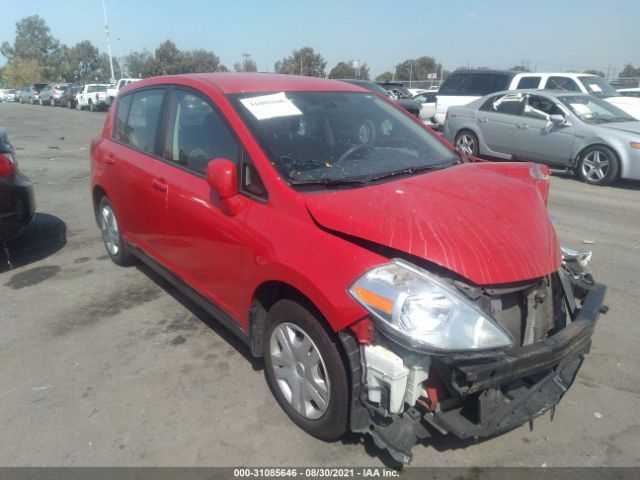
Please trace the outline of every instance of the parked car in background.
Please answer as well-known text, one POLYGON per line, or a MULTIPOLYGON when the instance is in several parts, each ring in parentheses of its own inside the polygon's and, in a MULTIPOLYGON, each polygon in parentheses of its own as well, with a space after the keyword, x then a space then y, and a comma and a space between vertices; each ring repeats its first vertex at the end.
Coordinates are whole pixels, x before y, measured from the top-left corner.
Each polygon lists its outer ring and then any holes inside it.
POLYGON ((420 106, 420 110, 419 117, 425 125, 431 126, 431 127, 435 125, 434 117, 435 113, 437 91, 426 90, 422 93, 419 93, 412 98, 413 100, 418 102, 420 106))
POLYGON ((42 90, 46 88, 49 84, 45 83, 35 83, 37 84, 33 84, 32 93, 29 103, 34 104, 40 104, 40 94, 42 90))
POLYGON ((419 116, 419 110, 420 108, 418 103, 410 99, 400 98, 394 98, 393 94, 378 83, 372 81, 355 79, 340 79, 340 81, 356 85, 368 90, 373 91, 389 98, 406 110, 417 117, 419 116))
POLYGON ((5 128, 0 127, 0 245, 10 238, 20 233, 25 226, 29 224, 35 212, 35 198, 31 182, 18 168, 15 156, 15 151, 10 142, 5 128))
POLYGON ((111 86, 108 84, 86 84, 76 94, 76 109, 79 111, 84 109, 88 109, 91 111, 108 109, 107 96, 107 89, 111 86))
POLYGON ((18 102, 21 103, 33 103, 32 99, 34 94, 34 90, 32 86, 28 86, 30 87, 25 87, 20 89, 19 91, 18 98, 18 102))
POLYGON ((125 86, 131 83, 141 80, 140 78, 122 78, 117 81, 115 85, 107 89, 107 101, 108 105, 112 104, 119 91, 125 86))
POLYGON ((68 87, 60 98, 59 103, 60 105, 65 106, 69 108, 76 108, 76 99, 77 93, 84 87, 80 86, 73 85, 68 87))
POLYGON ((620 178, 640 179, 640 122, 607 101, 585 93, 532 90, 495 92, 467 105, 450 107, 444 127, 444 137, 469 155, 483 155, 508 160, 533 161, 575 172, 580 179, 587 183, 595 185, 605 185, 613 183, 620 178))
POLYGON ((60 104, 60 100, 66 90, 71 84, 65 83, 58 83, 56 84, 51 84, 42 89, 40 93, 39 100, 39 105, 47 105, 54 106, 60 104))
POLYGON ((552 409, 569 389, 589 349, 606 290, 583 269, 588 257, 561 249, 546 207, 550 185, 548 167, 532 164, 468 163, 466 157, 385 99, 348 83, 301 76, 256 74, 197 74, 149 78, 128 86, 117 96, 101 131, 91 144, 91 183, 93 207, 108 255, 119 266, 142 260, 247 343, 251 355, 264 358, 265 377, 278 403, 295 424, 318 439, 335 440, 350 430, 374 436, 376 446, 387 449, 398 462, 410 463, 413 446, 436 431, 462 438, 484 438, 511 430, 552 409))
POLYGON ((625 88, 623 89, 617 89, 618 93, 623 96, 630 97, 640 98, 640 88, 625 88))
POLYGON ((620 108, 636 119, 640 119, 640 100, 621 96, 607 81, 597 75, 562 72, 532 72, 520 73, 513 71, 485 70, 457 70, 446 79, 438 93, 434 118, 436 126, 440 127, 444 122, 447 110, 450 106, 467 104, 485 95, 503 90, 532 89, 558 90, 588 93, 604 99, 610 103, 620 108))
POLYGON ((6 102, 15 102, 17 97, 18 91, 19 90, 13 89, 6 89, 3 96, 3 101, 6 102))

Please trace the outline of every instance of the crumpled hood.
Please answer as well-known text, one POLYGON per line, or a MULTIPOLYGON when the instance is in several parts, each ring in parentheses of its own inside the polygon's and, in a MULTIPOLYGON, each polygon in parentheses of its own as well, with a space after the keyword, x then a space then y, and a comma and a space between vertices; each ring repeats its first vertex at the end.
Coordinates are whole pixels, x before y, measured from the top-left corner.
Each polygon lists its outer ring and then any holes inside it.
POLYGON ((462 165, 369 187, 307 195, 305 199, 307 207, 316 222, 327 229, 363 239, 417 256, 453 271, 479 285, 497 284, 521 281, 544 276, 556 270, 560 266, 561 257, 557 238, 540 193, 528 171, 530 164, 487 164, 462 165))

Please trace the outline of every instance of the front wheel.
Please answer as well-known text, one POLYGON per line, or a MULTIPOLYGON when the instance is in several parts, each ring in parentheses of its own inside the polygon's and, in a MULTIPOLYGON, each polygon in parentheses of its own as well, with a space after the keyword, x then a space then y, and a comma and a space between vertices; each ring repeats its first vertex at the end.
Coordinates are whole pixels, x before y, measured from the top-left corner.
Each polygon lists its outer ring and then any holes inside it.
POLYGON ((454 142, 455 146, 469 156, 478 156, 478 140, 475 134, 468 130, 463 130, 456 135, 454 142))
POLYGON ((586 149, 581 156, 578 164, 578 168, 577 172, 580 179, 586 183, 599 186, 609 185, 617 179, 619 172, 619 162, 617 156, 610 148, 603 146, 594 146, 586 149))
POLYGON ((128 250, 123 240, 116 215, 112 205, 106 196, 101 199, 98 209, 98 221, 101 231, 104 243, 108 254, 112 261, 118 265, 123 266, 129 266, 135 263, 135 259, 128 250))
POLYGON ((309 434, 324 440, 335 440, 347 431, 349 393, 346 369, 338 348, 337 342, 323 327, 319 316, 295 301, 286 299, 278 301, 269 311, 264 339, 265 377, 277 401, 292 421, 309 434))
POLYGON ((76 104, 76 109, 77 111, 81 111, 82 109, 82 107, 79 102, 77 103, 76 104))

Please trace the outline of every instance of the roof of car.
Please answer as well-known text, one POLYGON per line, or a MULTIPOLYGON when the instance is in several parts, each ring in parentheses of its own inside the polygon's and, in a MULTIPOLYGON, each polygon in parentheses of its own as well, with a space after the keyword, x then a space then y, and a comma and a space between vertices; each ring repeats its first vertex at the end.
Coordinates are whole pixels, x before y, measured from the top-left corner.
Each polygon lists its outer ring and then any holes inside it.
POLYGON ((479 69, 458 69, 451 73, 451 75, 456 74, 467 74, 471 73, 476 74, 501 74, 507 76, 514 76, 520 72, 509 70, 501 70, 479 69))
POLYGON ((589 94, 582 92, 577 92, 555 89, 517 89, 515 90, 507 90, 495 92, 485 95, 485 97, 501 95, 502 94, 511 94, 515 93, 530 94, 547 94, 553 96, 584 96, 589 94))
MULTIPOLYGON (((204 73, 200 74, 194 74, 180 75, 175 77, 185 77, 197 78, 216 86, 223 94, 231 94, 249 92, 308 91, 363 91, 360 87, 337 81, 305 76, 261 73, 204 73)), ((165 77, 170 82, 170 77, 165 77)))

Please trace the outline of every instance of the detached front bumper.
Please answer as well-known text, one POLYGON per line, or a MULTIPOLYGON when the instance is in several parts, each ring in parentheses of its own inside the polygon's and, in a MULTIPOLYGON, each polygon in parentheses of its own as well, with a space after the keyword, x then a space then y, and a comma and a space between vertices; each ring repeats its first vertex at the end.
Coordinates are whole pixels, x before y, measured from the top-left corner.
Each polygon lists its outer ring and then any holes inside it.
POLYGON ((571 385, 585 356, 589 352, 596 321, 603 306, 605 286, 596 284, 589 291, 575 320, 553 336, 533 344, 507 351, 488 359, 476 359, 460 357, 436 359, 434 365, 440 379, 450 393, 462 400, 461 405, 450 410, 438 411, 429 415, 428 422, 443 432, 450 432, 461 438, 481 438, 508 431, 542 414, 556 405, 571 385))
MULTIPOLYGON (((351 427, 353 431, 370 433, 378 447, 387 449, 394 458, 403 463, 411 463, 411 448, 422 439, 429 437, 434 429, 443 434, 452 434, 461 439, 490 437, 513 429, 552 409, 561 399, 573 382, 585 356, 589 352, 596 321, 602 311, 606 287, 592 282, 587 290, 577 278, 566 276, 563 281, 563 288, 571 322, 547 338, 528 345, 491 353, 455 354, 444 356, 432 356, 428 369, 428 380, 423 383, 423 394, 417 402, 399 413, 390 413, 383 402, 372 404, 370 391, 372 387, 367 381, 367 365, 362 360, 361 346, 344 331, 340 336, 350 361, 352 383, 351 427), (576 308, 574 290, 581 300, 581 306, 576 308)), ((392 348, 404 361, 416 354, 392 348)))

